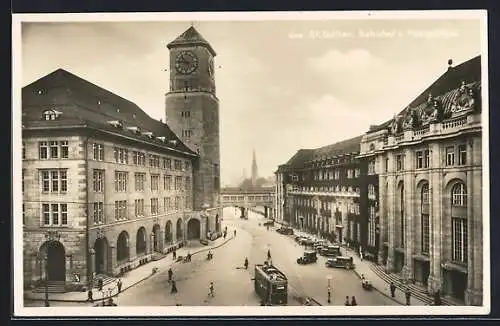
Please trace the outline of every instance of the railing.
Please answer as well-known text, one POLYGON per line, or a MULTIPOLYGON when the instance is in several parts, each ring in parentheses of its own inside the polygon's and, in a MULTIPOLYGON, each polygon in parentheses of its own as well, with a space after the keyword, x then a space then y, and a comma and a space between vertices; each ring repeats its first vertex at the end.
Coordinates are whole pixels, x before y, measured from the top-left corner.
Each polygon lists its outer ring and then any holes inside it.
POLYGON ((428 133, 430 129, 429 126, 427 126, 421 129, 417 130, 414 131, 414 136, 420 136, 424 135, 428 133))
POLYGON ((398 142, 403 140, 404 138, 404 134, 400 134, 400 135, 395 136, 395 141, 398 142))
POLYGON ((290 194, 303 195, 313 195, 326 196, 347 197, 358 197, 361 196, 357 193, 353 191, 354 192, 341 192, 327 191, 329 192, 321 191, 300 190, 294 190, 289 192, 290 194))
POLYGON ((453 128, 460 127, 466 124, 467 124, 467 118, 465 117, 462 118, 449 121, 446 121, 442 123, 442 128, 443 130, 453 128))

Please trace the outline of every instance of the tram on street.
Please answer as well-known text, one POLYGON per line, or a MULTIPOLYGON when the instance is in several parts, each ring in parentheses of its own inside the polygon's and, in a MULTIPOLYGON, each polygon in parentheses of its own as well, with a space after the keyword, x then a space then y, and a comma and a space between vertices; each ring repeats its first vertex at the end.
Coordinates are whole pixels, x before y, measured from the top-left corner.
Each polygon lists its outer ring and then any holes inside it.
POLYGON ((254 285, 255 291, 259 296, 262 301, 268 305, 287 305, 288 297, 288 280, 284 273, 283 273, 274 266, 265 264, 256 264, 254 272, 254 285))

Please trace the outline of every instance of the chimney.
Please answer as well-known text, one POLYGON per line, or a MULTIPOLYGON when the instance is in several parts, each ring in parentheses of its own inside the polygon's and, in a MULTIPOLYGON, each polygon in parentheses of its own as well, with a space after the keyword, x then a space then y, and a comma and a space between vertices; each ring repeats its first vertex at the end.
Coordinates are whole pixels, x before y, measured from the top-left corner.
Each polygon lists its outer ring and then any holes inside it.
POLYGON ((448 61, 448 70, 451 70, 453 68, 452 63, 453 65, 453 61, 454 60, 450 59, 448 61))

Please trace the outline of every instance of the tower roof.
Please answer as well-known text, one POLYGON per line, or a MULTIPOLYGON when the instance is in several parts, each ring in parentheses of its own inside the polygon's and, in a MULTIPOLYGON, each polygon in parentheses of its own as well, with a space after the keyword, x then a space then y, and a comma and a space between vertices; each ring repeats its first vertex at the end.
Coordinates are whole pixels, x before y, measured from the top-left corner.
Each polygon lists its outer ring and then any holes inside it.
POLYGON ((184 32, 174 40, 167 45, 168 50, 169 49, 182 46, 191 45, 197 45, 206 47, 211 53, 215 57, 216 53, 208 41, 192 26, 184 32))

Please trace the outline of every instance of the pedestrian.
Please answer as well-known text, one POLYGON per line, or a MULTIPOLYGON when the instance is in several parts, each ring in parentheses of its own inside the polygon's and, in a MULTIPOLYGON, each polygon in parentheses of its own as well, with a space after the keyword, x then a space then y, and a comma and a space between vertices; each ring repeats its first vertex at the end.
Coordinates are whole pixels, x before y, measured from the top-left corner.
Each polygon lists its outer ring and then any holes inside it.
POLYGON ((169 268, 168 273, 168 281, 169 283, 173 281, 172 280, 173 272, 171 268, 169 268))
POLYGON ((173 257, 173 260, 176 260, 177 256, 175 248, 172 253, 173 257))
POLYGON ((440 290, 439 289, 435 291, 434 296, 434 305, 436 306, 440 306, 441 304, 440 290))
POLYGON ((101 292, 103 289, 103 280, 104 279, 100 278, 98 280, 98 290, 101 292))
POLYGON ((346 306, 350 306, 350 303, 349 296, 346 296, 344 305, 346 306))
POLYGON ((176 285, 176 283, 177 282, 173 281, 170 283, 172 284, 171 289, 171 294, 174 294, 178 292, 176 285))
POLYGON ((363 251, 361 245, 359 249, 360 260, 363 261, 363 251))
POLYGON ((271 258, 270 248, 269 250, 268 248, 267 257, 269 261, 271 258))
POLYGON ((410 306, 408 305, 410 305, 411 292, 409 288, 406 288, 405 295, 406 301, 406 305, 410 306))
POLYGON ((226 233, 225 231, 223 234, 223 239, 225 239, 227 234, 226 233))
POLYGON ((238 231, 234 230, 234 236, 236 236, 236 232, 238 231))
POLYGON ((390 287, 391 297, 395 298, 393 297, 395 297, 395 293, 396 287, 394 283, 395 282, 391 282, 390 285, 390 287))
POLYGON ((209 296, 214 297, 214 286, 213 282, 210 282, 209 287, 209 296))
POLYGON ((352 296, 351 301, 351 306, 357 306, 357 304, 355 296, 352 296))
POLYGON ((246 269, 248 269, 249 262, 247 257, 246 256, 244 263, 245 270, 246 269))
POLYGON ((93 297, 93 293, 91 288, 88 292, 88 296, 87 301, 92 303, 94 302, 93 297))
POLYGON ((118 279, 117 285, 118 291, 118 293, 121 293, 122 286, 122 282, 121 279, 118 279))

